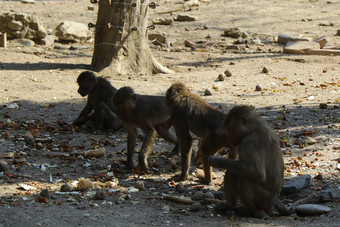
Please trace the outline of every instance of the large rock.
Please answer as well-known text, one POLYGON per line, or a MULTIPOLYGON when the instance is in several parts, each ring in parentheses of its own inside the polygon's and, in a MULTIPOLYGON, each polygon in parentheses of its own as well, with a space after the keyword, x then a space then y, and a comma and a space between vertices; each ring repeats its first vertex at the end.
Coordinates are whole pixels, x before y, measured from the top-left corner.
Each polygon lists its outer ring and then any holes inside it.
POLYGON ((6 12, 0 15, 0 32, 6 32, 9 39, 21 38, 25 38, 37 41, 41 40, 46 37, 47 33, 41 21, 37 17, 24 13, 6 12))
POLYGON ((300 215, 304 216, 319 215, 326 213, 332 210, 330 209, 332 208, 328 208, 330 207, 314 204, 303 204, 296 207, 296 212, 300 215))
POLYGON ((303 175, 296 177, 284 183, 282 187, 282 193, 285 194, 292 194, 298 192, 309 185, 311 181, 311 176, 309 175, 303 175))
POLYGON ((154 45, 162 45, 166 43, 166 34, 164 33, 152 33, 148 34, 148 38, 150 42, 151 41, 154 45))
POLYGON ((88 29, 87 25, 81 23, 70 21, 65 21, 61 23, 61 24, 57 26, 55 35, 61 40, 64 41, 85 41, 91 38, 92 32, 88 29))

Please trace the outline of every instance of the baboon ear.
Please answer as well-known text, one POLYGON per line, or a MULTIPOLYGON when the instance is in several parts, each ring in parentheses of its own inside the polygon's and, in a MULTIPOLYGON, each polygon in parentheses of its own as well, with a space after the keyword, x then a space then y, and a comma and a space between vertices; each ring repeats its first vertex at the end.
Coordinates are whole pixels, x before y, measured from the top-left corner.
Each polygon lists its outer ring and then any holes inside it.
POLYGON ((248 123, 248 119, 243 115, 240 116, 240 117, 242 124, 247 124, 248 123))
POLYGON ((138 94, 133 94, 132 97, 132 99, 136 102, 138 98, 137 95, 138 94))

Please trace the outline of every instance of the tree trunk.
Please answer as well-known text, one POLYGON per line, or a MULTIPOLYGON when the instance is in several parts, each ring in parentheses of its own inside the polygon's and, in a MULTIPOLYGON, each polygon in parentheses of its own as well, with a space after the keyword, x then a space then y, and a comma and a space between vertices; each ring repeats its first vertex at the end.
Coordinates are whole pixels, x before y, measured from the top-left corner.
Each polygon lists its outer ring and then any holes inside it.
POLYGON ((136 2, 129 0, 100 0, 96 25, 94 51, 92 59, 92 66, 96 68, 99 72, 104 69, 111 74, 114 73, 126 74, 133 73, 171 73, 172 71, 164 67, 155 60, 152 54, 148 44, 147 34, 148 18, 149 0, 137 0, 136 2))

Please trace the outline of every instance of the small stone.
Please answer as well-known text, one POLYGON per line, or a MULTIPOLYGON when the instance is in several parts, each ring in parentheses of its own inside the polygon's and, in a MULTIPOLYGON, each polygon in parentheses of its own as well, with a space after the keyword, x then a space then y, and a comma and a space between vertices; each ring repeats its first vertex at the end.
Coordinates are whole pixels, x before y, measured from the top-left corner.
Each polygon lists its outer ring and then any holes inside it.
POLYGON ((264 73, 268 73, 270 71, 265 67, 263 67, 262 72, 264 73))
POLYGON ((91 188, 92 188, 93 184, 92 183, 89 179, 82 179, 78 182, 77 189, 80 191, 86 191, 91 188))
POLYGON ((256 85, 255 90, 256 91, 262 91, 262 86, 260 85, 256 85))
POLYGON ((49 193, 48 189, 43 189, 45 190, 41 190, 40 195, 42 197, 49 198, 50 196, 49 197, 49 193))
POLYGON ((21 0, 21 3, 28 4, 34 4, 35 2, 35 0, 21 0))
POLYGON ((320 109, 327 109, 328 105, 325 103, 320 103, 319 105, 320 109))
POLYGON ((319 215, 326 213, 327 213, 332 210, 330 209, 332 208, 328 208, 330 207, 314 204, 303 204, 296 207, 296 209, 297 213, 304 216, 319 215))
POLYGON ((104 191, 100 190, 101 191, 97 191, 95 194, 95 199, 98 200, 104 200, 106 196, 106 193, 104 191))
POLYGON ((228 50, 240 50, 239 46, 231 44, 232 45, 227 45, 226 48, 228 50))
POLYGON ((323 179, 323 175, 321 174, 317 174, 319 175, 315 176, 315 179, 322 181, 323 179))
POLYGON ((166 38, 166 33, 161 33, 157 32, 155 33, 149 33, 148 36, 148 40, 155 45, 161 45, 166 44, 167 39, 166 38))
POLYGON ((207 24, 206 26, 205 24, 203 27, 204 30, 207 30, 208 28, 207 24))
POLYGON ((196 49, 196 44, 194 42, 187 40, 184 41, 185 47, 189 47, 193 50, 196 49))
POLYGON ((239 28, 231 28, 226 30, 225 29, 224 34, 225 36, 234 38, 238 38, 242 36, 242 33, 239 28))
POLYGON ((85 157, 93 157, 98 158, 104 156, 106 154, 106 150, 105 147, 99 147, 101 148, 89 150, 85 152, 85 157))
POLYGON ((213 94, 209 91, 211 90, 206 89, 204 92, 205 95, 208 96, 212 95, 213 94))
POLYGON ((183 184, 181 183, 180 183, 176 185, 176 191, 180 192, 181 193, 185 192, 186 190, 183 184))
POLYGON ((205 199, 204 198, 204 193, 202 191, 198 191, 192 195, 191 199, 197 201, 205 199))
POLYGON ((214 194, 210 192, 206 192, 204 195, 204 198, 214 199, 214 194))
POLYGON ((176 15, 178 16, 173 19, 176 21, 196 21, 197 19, 196 17, 188 15, 189 14, 178 14, 180 15, 176 15))
POLYGON ((0 164, 0 172, 5 172, 9 170, 9 169, 6 163, 1 161, 0 164))
POLYGON ((226 69, 224 73, 226 77, 231 77, 232 75, 231 71, 227 70, 226 69))
POLYGON ((137 181, 134 183, 134 187, 141 191, 144 191, 145 190, 145 186, 143 181, 137 181))
POLYGON ((87 9, 91 11, 94 11, 94 6, 88 6, 87 9))
POLYGON ((156 18, 152 20, 152 23, 156 25, 169 25, 173 23, 173 19, 171 18, 156 18))
POLYGON ((218 75, 218 80, 220 81, 224 81, 224 76, 221 74, 218 75))
POLYGON ((192 204, 190 208, 191 213, 192 212, 196 212, 200 210, 201 208, 201 204, 198 202, 196 202, 192 204))
POLYGON ((323 191, 322 189, 321 194, 319 198, 320 202, 326 202, 334 200, 339 200, 340 198, 340 188, 329 188, 324 190, 323 191))
POLYGON ((60 191, 63 192, 67 192, 72 191, 72 187, 68 184, 64 184, 60 187, 60 191))
POLYGON ((235 63, 234 62, 230 62, 229 65, 235 65, 235 63))
POLYGON ((340 36, 340 30, 337 30, 337 31, 336 35, 340 36))
POLYGON ((31 145, 35 143, 35 140, 33 134, 31 132, 28 132, 24 135, 24 139, 26 143, 31 145))

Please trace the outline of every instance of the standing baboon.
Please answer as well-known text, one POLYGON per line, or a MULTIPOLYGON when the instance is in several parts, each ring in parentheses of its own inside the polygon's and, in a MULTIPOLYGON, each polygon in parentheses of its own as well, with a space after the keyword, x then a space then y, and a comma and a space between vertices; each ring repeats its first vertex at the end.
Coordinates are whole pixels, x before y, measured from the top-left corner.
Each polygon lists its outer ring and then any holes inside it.
POLYGON ((173 150, 173 154, 177 153, 178 148, 176 139, 170 134, 169 129, 171 127, 172 123, 170 116, 170 107, 166 105, 166 100, 164 96, 138 95, 129 87, 121 87, 116 93, 113 99, 114 106, 116 106, 117 114, 123 122, 128 134, 127 149, 127 165, 130 169, 134 167, 133 160, 135 149, 137 134, 137 128, 141 128, 144 132, 145 136, 139 157, 139 164, 142 170, 146 170, 148 167, 148 161, 147 161, 152 144, 156 133, 167 141, 176 144, 175 148, 173 150))
POLYGON ((190 162, 191 162, 192 144, 193 140, 190 131, 200 137, 201 137, 200 146, 200 153, 204 171, 204 176, 200 179, 202 183, 211 183, 211 168, 208 162, 209 156, 214 154, 221 148, 227 145, 227 137, 226 133, 218 133, 219 128, 222 126, 226 115, 214 108, 198 96, 194 94, 190 93, 189 89, 182 83, 174 83, 167 91, 166 96, 168 104, 172 107, 172 111, 171 115, 180 147, 181 155, 181 171, 180 180, 185 180, 188 178, 190 162))

